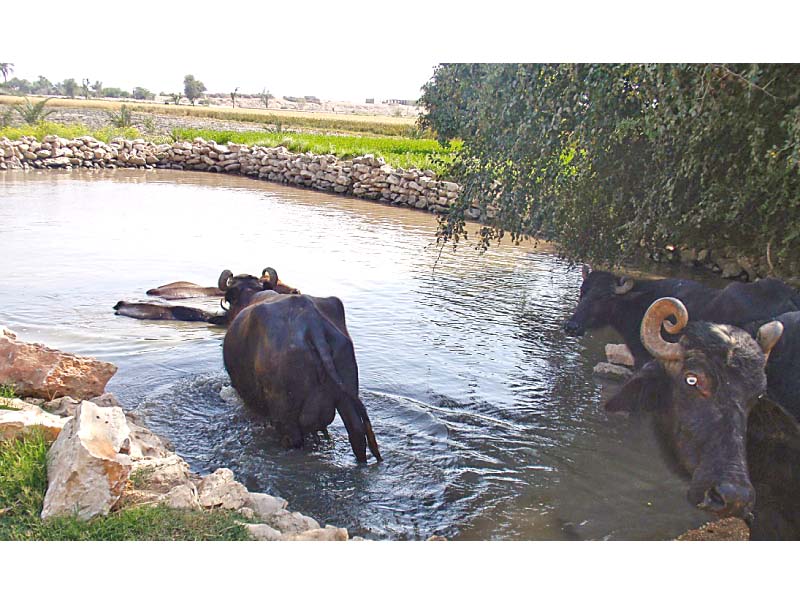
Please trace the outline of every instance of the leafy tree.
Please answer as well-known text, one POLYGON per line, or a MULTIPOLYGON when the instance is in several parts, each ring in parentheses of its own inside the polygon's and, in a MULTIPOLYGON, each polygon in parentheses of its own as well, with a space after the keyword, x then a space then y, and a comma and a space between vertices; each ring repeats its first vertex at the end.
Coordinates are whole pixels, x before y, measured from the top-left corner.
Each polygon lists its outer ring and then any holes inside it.
POLYGON ((236 95, 237 93, 239 88, 237 86, 234 91, 230 93, 230 94, 232 101, 232 108, 236 109, 235 108, 236 95))
POLYGON ((184 79, 184 94, 193 106, 196 99, 200 98, 206 89, 205 85, 200 81, 196 79, 193 75, 186 75, 184 79))
POLYGON ((147 89, 142 87, 135 87, 133 90, 133 98, 141 100, 152 100, 155 98, 155 94, 151 92, 147 89))
POLYGON ((179 104, 182 97, 182 93, 173 93, 175 94, 170 94, 170 98, 176 106, 179 104))
POLYGON ((108 98, 128 98, 132 95, 128 91, 120 88, 114 87, 106 87, 108 88, 103 88, 102 95, 108 98))
POLYGON ((22 94, 35 93, 32 84, 28 81, 24 79, 13 77, 4 84, 4 87, 9 90, 22 94))
POLYGON ((470 213, 482 222, 477 242, 482 247, 507 234, 514 240, 532 236, 555 241, 563 253, 575 259, 616 262, 661 249, 667 244, 733 249, 749 257, 769 255, 788 271, 800 263, 800 65, 649 64, 559 65, 531 64, 487 64, 479 65, 440 65, 424 88, 421 102, 427 110, 419 124, 434 131, 444 141, 461 137, 464 143, 450 174, 462 183, 463 191, 454 209, 440 219, 439 240, 444 243, 466 239, 465 218, 470 213))
POLYGON ((2 74, 5 83, 7 83, 7 79, 8 75, 14 71, 14 63, 0 62, 0 74, 2 74))
POLYGON ((103 83, 98 80, 92 85, 92 89, 96 97, 102 97, 103 93, 103 83))
POLYGON ((62 84, 63 93, 71 98, 75 97, 77 90, 77 83, 74 78, 70 78, 64 80, 62 84))
POLYGON ((81 89, 83 97, 87 100, 90 96, 90 80, 85 78, 82 81, 81 89))
POLYGON ((31 93, 46 95, 55 93, 55 86, 45 77, 40 75, 37 80, 37 81, 32 84, 31 89, 31 93))

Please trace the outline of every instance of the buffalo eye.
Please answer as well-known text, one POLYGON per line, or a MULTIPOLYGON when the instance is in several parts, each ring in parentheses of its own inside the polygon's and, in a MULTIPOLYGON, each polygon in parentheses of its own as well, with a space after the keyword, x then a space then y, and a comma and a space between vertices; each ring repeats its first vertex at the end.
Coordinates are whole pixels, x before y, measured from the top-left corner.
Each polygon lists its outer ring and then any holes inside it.
POLYGON ((698 378, 695 374, 691 373, 687 373, 685 377, 685 381, 688 385, 693 387, 697 385, 699 380, 698 379, 698 378))

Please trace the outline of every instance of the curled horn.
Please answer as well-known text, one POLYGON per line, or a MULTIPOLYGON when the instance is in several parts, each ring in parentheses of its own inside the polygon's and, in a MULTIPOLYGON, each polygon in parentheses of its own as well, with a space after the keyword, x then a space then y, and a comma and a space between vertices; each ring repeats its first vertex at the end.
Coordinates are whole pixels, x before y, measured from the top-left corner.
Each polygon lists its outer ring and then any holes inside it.
POLYGON ((615 295, 621 295, 625 294, 629 292, 633 289, 635 282, 633 279, 626 277, 621 277, 619 285, 615 285, 614 290, 615 295))
POLYGON ((225 300, 227 299, 223 298, 221 299, 220 300, 220 305, 223 310, 227 312, 230 308, 230 303, 225 300))
POLYGON ((756 340, 764 353, 767 361, 769 358, 770 353, 775 345, 779 340, 783 333, 784 329, 783 323, 779 321, 772 321, 761 326, 758 330, 756 340))
POLYGON ((230 283, 231 278, 233 277, 233 273, 229 270, 225 269, 227 270, 222 271, 218 280, 218 288, 222 291, 226 291, 230 283))
POLYGON ((667 297, 654 301, 647 311, 642 321, 640 331, 641 340, 646 349, 657 359, 661 361, 675 361, 682 360, 684 356, 684 348, 678 343, 668 342, 662 338, 661 331, 662 324, 670 334, 677 334, 683 329, 689 320, 688 311, 680 300, 671 297, 667 297), (678 321, 674 324, 668 321, 668 317, 673 317, 678 321))
POLYGON ((272 290, 277 285, 278 281, 278 275, 275 269, 271 267, 265 267, 262 272, 262 280, 265 276, 269 275, 269 281, 268 279, 269 286, 272 290))

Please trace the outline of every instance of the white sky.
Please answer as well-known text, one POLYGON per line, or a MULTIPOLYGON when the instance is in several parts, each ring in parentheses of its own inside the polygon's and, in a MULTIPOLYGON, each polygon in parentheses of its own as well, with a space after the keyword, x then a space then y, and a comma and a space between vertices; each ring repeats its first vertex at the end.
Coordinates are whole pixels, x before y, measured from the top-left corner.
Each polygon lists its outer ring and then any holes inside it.
POLYGON ((323 99, 362 101, 366 98, 416 98, 438 62, 498 61, 503 62, 670 60, 799 60, 795 28, 799 21, 797 3, 732 1, 721 3, 678 0, 651 6, 640 1, 575 1, 538 6, 532 1, 493 0, 489 3, 467 2, 351 0, 174 1, 166 0, 25 2, 6 1, 0 13, 0 62, 14 63, 13 76, 33 80, 42 74, 55 83, 66 78, 101 80, 105 86, 129 89, 139 85, 157 93, 182 91, 184 75, 191 73, 205 84, 209 92, 257 93, 266 88, 276 95, 315 95, 323 99))

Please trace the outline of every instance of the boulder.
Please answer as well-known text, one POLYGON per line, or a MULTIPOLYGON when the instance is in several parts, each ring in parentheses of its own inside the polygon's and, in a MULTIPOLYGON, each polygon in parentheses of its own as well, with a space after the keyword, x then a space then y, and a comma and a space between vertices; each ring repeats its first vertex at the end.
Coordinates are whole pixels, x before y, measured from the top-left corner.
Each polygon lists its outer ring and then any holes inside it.
POLYGON ((32 396, 52 399, 65 396, 81 399, 102 395, 109 379, 113 376, 117 369, 113 364, 52 349, 41 344, 27 343, 17 340, 15 334, 3 328, 0 332, 0 382, 13 384, 17 393, 22 396, 32 396))
POLYGON ((608 362, 615 365, 621 365, 629 367, 633 367, 635 363, 634 358, 626 344, 606 344, 605 349, 606 357, 608 362))
POLYGON ((220 468, 213 473, 203 478, 198 487, 198 497, 200 505, 205 508, 212 508, 217 507, 234 510, 247 506, 249 499, 249 494, 245 486, 235 481, 233 473, 230 469, 220 468))
POLYGON ((179 456, 174 453, 166 457, 152 458, 144 458, 133 462, 129 478, 133 483, 136 489, 160 493, 168 493, 175 487, 185 485, 194 489, 194 485, 190 482, 190 472, 189 465, 179 456))
POLYGON ((200 508, 196 490, 194 486, 190 484, 182 484, 174 487, 168 492, 160 497, 159 503, 174 508, 195 510, 200 508))
POLYGON ((298 512, 292 513, 285 509, 281 509, 263 519, 266 524, 278 530, 287 536, 296 535, 314 529, 319 529, 320 525, 317 521, 310 517, 305 516, 298 512))
POLYGON ((282 539, 282 535, 281 532, 265 524, 251 524, 243 523, 244 526, 255 540, 262 541, 278 541, 282 539))
POLYGON ((40 430, 48 441, 54 441, 61 432, 68 419, 57 416, 44 411, 39 407, 17 399, 5 398, 0 398, 0 441, 4 440, 15 439, 35 430, 40 430))
POLYGON ((247 506, 253 510, 256 517, 262 520, 268 518, 283 509, 287 508, 288 502, 281 498, 262 493, 249 492, 249 500, 247 506))
POLYGON ((620 365, 617 365, 606 362, 601 362, 596 364, 593 370, 594 375, 600 377, 616 381, 623 381, 628 379, 632 373, 631 369, 620 365))
POLYGON ((89 401, 84 401, 79 406, 74 417, 67 422, 48 453, 48 488, 45 496, 42 518, 59 515, 74 515, 82 519, 88 519, 94 516, 107 514, 120 498, 126 486, 131 468, 131 459, 127 454, 130 444, 128 427, 121 407, 100 407, 89 401))
POLYGON ((311 529, 301 533, 282 537, 286 541, 348 541, 349 537, 347 529, 330 526, 323 528, 311 529))

